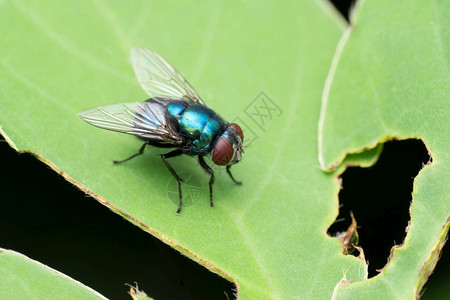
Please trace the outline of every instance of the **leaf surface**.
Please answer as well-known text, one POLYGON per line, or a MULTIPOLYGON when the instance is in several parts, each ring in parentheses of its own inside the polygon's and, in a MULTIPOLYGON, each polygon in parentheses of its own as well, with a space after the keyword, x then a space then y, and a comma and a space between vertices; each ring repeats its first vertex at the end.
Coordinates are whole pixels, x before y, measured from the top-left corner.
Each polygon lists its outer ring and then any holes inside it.
POLYGON ((0 276, 2 279, 0 282, 1 297, 5 299, 44 299, 53 298, 76 299, 106 299, 101 295, 84 285, 67 276, 25 256, 17 252, 0 248, 0 276))
POLYGON ((336 45, 343 31, 343 23, 325 1, 289 1, 282 4, 256 1, 240 3, 201 1, 195 5, 176 1, 155 2, 143 1, 64 1, 3 1, 0 7, 1 48, 0 67, 0 124, 4 135, 18 151, 31 151, 70 181, 114 211, 210 269, 235 282, 242 299, 329 298, 344 275, 357 281, 366 278, 366 268, 363 262, 351 256, 343 257, 340 242, 327 236, 326 230, 338 214, 337 195, 339 187, 334 175, 323 172, 317 163, 317 127, 322 89, 336 45), (234 176, 245 183, 241 186, 234 185, 222 169, 215 167, 214 209, 209 207, 207 177, 193 158, 185 157, 170 160, 173 166, 185 180, 183 187, 185 202, 181 215, 174 215, 177 208, 173 178, 159 158, 160 149, 147 149, 144 155, 114 167, 110 160, 126 158, 138 150, 142 143, 128 135, 104 131, 88 125, 78 118, 78 112, 92 107, 120 102, 145 101, 146 97, 134 75, 129 60, 129 50, 135 46, 145 47, 156 51, 173 64, 195 88, 208 105, 230 122, 235 121, 243 127, 246 147, 243 161, 233 167, 234 176))

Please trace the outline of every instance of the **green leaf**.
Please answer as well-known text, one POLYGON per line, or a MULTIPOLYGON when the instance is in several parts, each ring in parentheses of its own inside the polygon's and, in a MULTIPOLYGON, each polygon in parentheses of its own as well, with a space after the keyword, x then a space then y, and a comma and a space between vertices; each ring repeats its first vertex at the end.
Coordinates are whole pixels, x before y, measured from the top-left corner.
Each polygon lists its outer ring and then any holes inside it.
POLYGON ((366 299, 378 294, 377 298, 412 298, 419 295, 439 256, 449 227, 450 205, 448 187, 450 182, 448 170, 449 160, 449 117, 450 79, 449 69, 450 55, 450 2, 446 1, 384 1, 361 1, 353 19, 353 23, 341 40, 327 82, 324 94, 319 129, 319 160, 323 168, 330 169, 340 165, 345 156, 350 153, 357 153, 391 139, 421 138, 427 146, 433 161, 424 167, 415 179, 411 209, 411 221, 405 242, 394 251, 389 263, 378 276, 366 282, 341 286, 336 291, 336 298, 366 299))
POLYGON ((249 2, 231 4, 204 0, 193 5, 186 2, 110 1, 3 1, 0 5, 1 50, 0 63, 0 122, 2 133, 17 150, 32 152, 71 182, 112 210, 210 269, 235 282, 241 299, 281 298, 330 298, 335 287, 345 275, 355 281, 363 280, 367 273, 365 263, 355 257, 342 255, 342 247, 336 239, 327 236, 326 230, 338 214, 337 195, 339 187, 334 175, 323 172, 317 162, 317 127, 322 89, 336 45, 343 31, 343 23, 325 1, 249 2), (135 78, 129 62, 129 51, 134 45, 154 49, 167 59, 189 80, 209 106, 230 121, 236 120, 244 126, 247 146, 243 161, 233 167, 234 177, 245 182, 243 186, 234 185, 224 172, 218 170, 214 187, 215 207, 209 208, 207 177, 193 158, 185 157, 172 160, 173 166, 182 176, 191 175, 202 185, 191 191, 189 184, 182 185, 186 203, 180 216, 174 215, 178 204, 170 198, 172 177, 158 156, 159 149, 147 149, 145 155, 114 167, 110 160, 126 158, 137 151, 142 144, 132 137, 100 130, 81 121, 76 114, 81 110, 110 103, 145 100, 146 96, 135 78), (267 116, 262 119, 255 115, 257 109, 267 116), (274 110, 264 110, 264 102, 274 110))
POLYGON ((21 254, 13 251, 0 248, 0 278, 1 276, 0 284, 1 298, 6 299, 47 299, 57 297, 67 299, 105 299, 103 296, 77 281, 21 254))

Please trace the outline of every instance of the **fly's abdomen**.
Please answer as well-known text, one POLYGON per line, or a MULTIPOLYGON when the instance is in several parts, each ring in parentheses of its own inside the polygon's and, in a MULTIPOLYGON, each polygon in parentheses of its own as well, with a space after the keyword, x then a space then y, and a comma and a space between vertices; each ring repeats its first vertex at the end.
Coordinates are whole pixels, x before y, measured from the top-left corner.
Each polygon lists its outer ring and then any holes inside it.
POLYGON ((197 154, 201 152, 208 152, 210 149, 211 145, 210 145, 218 133, 222 132, 226 122, 212 110, 203 105, 186 103, 187 102, 178 101, 180 102, 175 102, 169 105, 167 109, 169 115, 177 119, 179 126, 181 132, 193 140, 193 149, 191 150, 192 154, 197 154))

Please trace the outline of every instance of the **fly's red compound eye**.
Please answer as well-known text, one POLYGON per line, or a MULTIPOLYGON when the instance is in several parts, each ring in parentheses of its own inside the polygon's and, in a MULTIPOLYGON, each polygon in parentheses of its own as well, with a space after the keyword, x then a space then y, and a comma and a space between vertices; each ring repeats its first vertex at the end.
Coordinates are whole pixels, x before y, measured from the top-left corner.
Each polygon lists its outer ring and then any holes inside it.
POLYGON ((231 123, 229 127, 235 130, 236 130, 236 131, 240 137, 241 138, 241 142, 243 142, 244 138, 243 136, 243 132, 241 128, 238 124, 234 123, 231 123))
POLYGON ((213 162, 218 165, 226 165, 229 163, 233 156, 234 152, 232 145, 230 143, 227 138, 222 136, 218 140, 215 145, 213 150, 212 157, 213 162))

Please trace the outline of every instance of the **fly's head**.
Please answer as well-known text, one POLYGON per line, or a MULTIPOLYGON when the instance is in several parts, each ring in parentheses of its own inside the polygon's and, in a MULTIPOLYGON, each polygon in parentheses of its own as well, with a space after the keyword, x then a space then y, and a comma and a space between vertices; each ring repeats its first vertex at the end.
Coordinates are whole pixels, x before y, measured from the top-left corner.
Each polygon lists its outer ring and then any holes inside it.
POLYGON ((211 154, 212 160, 215 164, 220 165, 231 165, 236 163, 240 161, 244 152, 243 145, 242 147, 243 139, 243 134, 242 130, 240 126, 232 122, 223 133, 217 140, 212 150, 211 154))

